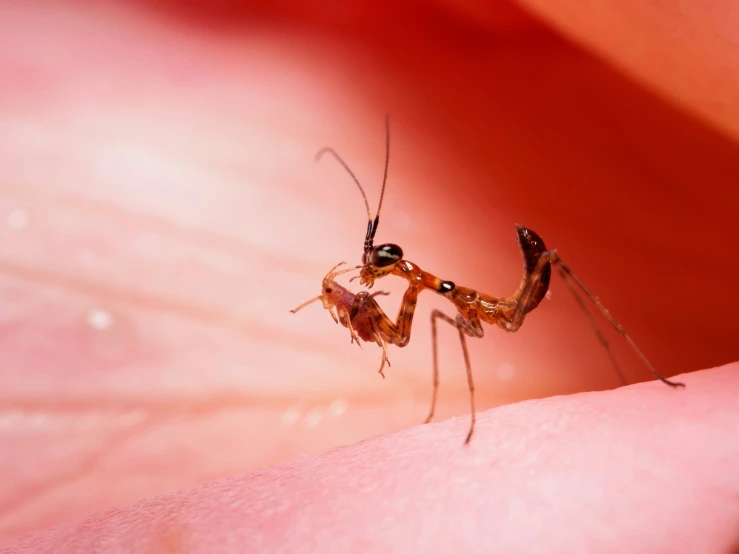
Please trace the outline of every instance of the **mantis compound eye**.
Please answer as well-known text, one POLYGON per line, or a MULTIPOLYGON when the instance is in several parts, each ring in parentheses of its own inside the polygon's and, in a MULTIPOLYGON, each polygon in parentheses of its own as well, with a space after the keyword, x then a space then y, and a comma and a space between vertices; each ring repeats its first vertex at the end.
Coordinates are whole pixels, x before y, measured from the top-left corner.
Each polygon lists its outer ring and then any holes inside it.
POLYGON ((392 244, 385 244, 374 248, 371 254, 371 265, 382 268, 390 266, 402 260, 403 256, 403 251, 398 245, 392 244))

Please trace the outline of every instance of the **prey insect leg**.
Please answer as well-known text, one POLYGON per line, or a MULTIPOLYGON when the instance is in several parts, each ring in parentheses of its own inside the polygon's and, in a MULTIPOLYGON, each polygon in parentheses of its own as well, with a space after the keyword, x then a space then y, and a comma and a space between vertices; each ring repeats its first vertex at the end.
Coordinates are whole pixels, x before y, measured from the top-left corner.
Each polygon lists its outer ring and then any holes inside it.
POLYGON ((391 365, 387 353, 387 346, 386 342, 379 333, 375 333, 376 340, 380 345, 383 351, 382 356, 381 367, 378 371, 384 380, 385 376, 383 370, 387 362, 388 367, 392 366, 391 365))
MULTIPOLYGON (((387 349, 386 342, 378 328, 376 323, 377 313, 382 311, 374 300, 374 297, 380 295, 386 296, 391 293, 384 291, 378 291, 368 295, 361 293, 355 296, 350 314, 350 318, 357 318, 360 309, 360 305, 368 300, 372 300, 373 302, 366 311, 376 314, 375 317, 370 318, 370 325, 372 330, 372 334, 375 340, 381 347, 383 352, 381 366, 378 371, 384 380, 385 376, 383 370, 387 362, 389 368, 391 365, 387 353, 387 349)), ((359 337, 356 342, 359 344, 359 337)))
POLYGON ((350 313, 350 319, 354 319, 355 322, 360 322, 364 319, 369 319, 368 325, 375 341, 379 344, 382 349, 382 357, 380 369, 377 371, 385 379, 384 370, 385 365, 391 366, 387 352, 387 343, 380 329, 380 324, 386 316, 374 299, 377 295, 382 295, 386 296, 391 293, 384 291, 378 291, 370 294, 364 291, 355 296, 350 313))
POLYGON ((470 398, 471 419, 470 428, 464 444, 468 444, 472 436, 476 421, 476 415, 474 397, 474 384, 469 354, 465 334, 469 334, 477 338, 483 337, 483 333, 478 321, 478 327, 477 328, 470 322, 464 319, 460 313, 454 320, 439 310, 433 310, 431 315, 432 333, 433 355, 433 385, 432 400, 430 412, 425 422, 428 423, 433 417, 435 410, 439 382, 438 359, 437 327, 436 320, 440 319, 455 327, 458 331, 465 362, 470 398))
POLYGON ((387 345, 391 344, 400 347, 406 346, 409 342, 417 298, 422 288, 416 285, 411 284, 406 291, 402 300, 397 318, 397 323, 392 321, 384 312, 374 298, 379 295, 390 295, 384 291, 379 291, 372 293, 365 291, 356 294, 348 314, 349 324, 356 328, 364 329, 382 349, 383 353, 379 372, 385 379, 384 370, 385 365, 391 366, 387 352, 387 345))

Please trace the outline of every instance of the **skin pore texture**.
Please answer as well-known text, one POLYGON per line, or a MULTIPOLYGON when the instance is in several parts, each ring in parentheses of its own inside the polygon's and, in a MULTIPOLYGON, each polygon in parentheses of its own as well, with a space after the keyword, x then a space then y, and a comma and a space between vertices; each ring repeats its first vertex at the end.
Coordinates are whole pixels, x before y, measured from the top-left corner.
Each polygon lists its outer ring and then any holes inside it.
POLYGON ((739 433, 739 421, 726 407, 734 400, 739 381, 739 364, 682 376, 692 392, 676 399, 673 392, 656 383, 640 384, 620 390, 557 397, 505 406, 485 413, 478 423, 478 438, 469 449, 460 447, 467 420, 460 418, 388 435, 309 458, 158 498, 38 534, 14 545, 18 552, 54 553, 62 547, 72 552, 95 552, 104 536, 106 552, 212 552, 226 546, 228 552, 473 552, 729 552, 737 543, 736 523, 739 519, 738 480, 734 476, 739 444, 726 438, 739 433), (724 386, 717 393, 714 383, 724 386))
MULTIPOLYGON (((0 44, 0 287, 3 332, 0 341, 0 552, 455 552, 736 552, 739 542, 738 366, 735 220, 739 220, 739 127, 736 8, 726 1, 675 8, 663 2, 600 2, 598 11, 562 2, 365 3, 266 3, 242 12, 241 3, 148 3, 2 2, 0 44), (540 233, 618 318, 660 371, 688 384, 676 392, 655 381, 619 388, 607 358, 563 283, 554 275, 551 292, 515 335, 487 327, 485 339, 469 341, 480 412, 475 437, 465 449, 468 396, 456 332, 441 326, 441 383, 436 423, 423 427, 432 388, 429 314, 434 307, 453 313, 443 299, 422 293, 410 346, 392 350, 384 382, 376 373, 381 351, 368 343, 361 352, 318 304, 293 316, 288 311, 319 292, 322 277, 337 261, 359 262, 367 217, 355 187, 337 163, 312 163, 316 150, 330 144, 343 155, 376 203, 382 179, 384 112, 393 113, 389 185, 377 242, 397 242, 410 260, 440 276, 491 294, 510 295, 522 275, 513 224, 525 224, 540 233)), ((601 325, 630 383, 651 377, 606 324, 601 325)), ((378 301, 394 317, 404 283, 386 278, 374 288, 392 292, 378 301)))

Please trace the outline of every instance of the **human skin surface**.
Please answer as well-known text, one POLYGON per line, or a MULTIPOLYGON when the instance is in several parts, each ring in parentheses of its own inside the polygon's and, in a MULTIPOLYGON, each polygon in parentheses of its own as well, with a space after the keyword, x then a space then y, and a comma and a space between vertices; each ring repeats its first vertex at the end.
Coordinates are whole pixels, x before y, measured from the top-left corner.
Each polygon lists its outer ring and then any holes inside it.
MULTIPOLYGON (((651 552, 731 551, 737 544, 737 462, 736 366, 723 365, 737 359, 734 222, 739 219, 735 190, 739 177, 737 93, 735 9, 723 2, 676 16, 662 3, 620 3, 589 15, 568 2, 527 4, 538 19, 512 4, 356 5, 341 12, 286 2, 277 8, 155 4, 116 5, 4 2, 0 69, 0 199, 7 223, 0 231, 0 292, 3 308, 0 384, 0 539, 6 539, 160 493, 121 512, 24 539, 27 548, 60 551, 98 539, 142 551, 243 548, 258 536, 271 551, 299 551, 318 540, 329 549, 355 544, 367 551, 479 544, 531 553, 533 541, 547 552, 597 544, 604 551, 635 550, 630 540, 651 552), (399 242, 410 260, 444 278, 502 296, 516 289, 521 271, 513 224, 530 225, 592 287, 659 368, 668 376, 721 365, 718 369, 680 376, 689 386, 677 392, 655 382, 609 392, 525 402, 484 413, 470 449, 463 449, 468 399, 456 334, 442 328, 439 422, 455 414, 462 418, 421 428, 430 397, 430 309, 449 309, 442 299, 423 293, 410 346, 391 350, 387 380, 376 375, 380 351, 371 343, 360 352, 317 304, 293 317, 288 311, 319 292, 320 278, 339 260, 358 263, 366 221, 358 192, 338 165, 312 163, 315 151, 329 143, 345 156, 375 203, 382 174, 384 112, 393 113, 390 181, 378 241, 399 242), (279 466, 273 464, 413 426, 404 431, 279 466), (173 490, 239 474, 220 484, 177 494, 173 490)), ((581 312, 555 276, 551 300, 543 302, 514 336, 492 329, 470 345, 480 410, 521 400, 617 387, 617 380, 581 312)), ((607 335, 631 383, 651 377, 613 333, 607 335)), ((383 304, 393 316, 404 285, 387 278, 375 286, 393 293, 383 304)))
POLYGON ((739 478, 735 472, 739 441, 726 439, 739 434, 739 419, 731 408, 739 382, 739 364, 684 375, 691 393, 676 393, 656 383, 643 383, 615 391, 587 393, 517 403, 486 412, 480 419, 477 436, 469 447, 460 446, 467 424, 465 417, 411 429, 337 449, 324 454, 221 481, 213 485, 142 501, 130 507, 94 516, 83 522, 61 526, 20 541, 8 550, 20 553, 91 552, 292 552, 569 552, 576 553, 735 552, 739 542, 739 478))

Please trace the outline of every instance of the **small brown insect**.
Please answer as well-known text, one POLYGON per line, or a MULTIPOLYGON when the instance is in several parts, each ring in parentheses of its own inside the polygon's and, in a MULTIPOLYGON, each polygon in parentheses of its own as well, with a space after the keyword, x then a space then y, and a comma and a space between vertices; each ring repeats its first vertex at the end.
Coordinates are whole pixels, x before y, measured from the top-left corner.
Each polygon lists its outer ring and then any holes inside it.
MULTIPOLYGON (((324 148, 317 153, 316 159, 327 153, 334 156, 352 178, 362 194, 367 211, 368 219, 360 274, 352 279, 359 278, 362 284, 371 288, 376 280, 392 274, 405 279, 409 285, 400 308, 397 326, 384 328, 382 335, 383 341, 402 347, 408 344, 416 301, 421 290, 428 289, 449 299, 458 311, 455 319, 438 310, 431 312, 433 347, 433 390, 431 408, 426 423, 434 416, 438 387, 437 334, 437 320, 441 319, 457 329, 463 350, 470 394, 471 422, 465 444, 469 443, 475 427, 474 384, 465 336, 482 338, 485 334, 481 323, 494 324, 507 332, 515 332, 521 327, 527 314, 537 307, 548 291, 552 268, 556 269, 587 316, 599 340, 604 347, 622 384, 627 384, 613 356, 608 343, 599 330, 592 314, 579 294, 578 289, 584 293, 644 363, 655 377, 671 387, 685 387, 683 383, 668 380, 657 371, 623 328, 603 305, 562 260, 556 252, 548 250, 540 236, 528 228, 516 225, 518 240, 524 263, 524 274, 518 290, 508 297, 494 297, 437 277, 405 259, 401 246, 390 243, 373 246, 385 191, 389 162, 390 131, 389 116, 386 120, 386 155, 384 175, 380 198, 376 215, 372 218, 367 197, 358 179, 339 155, 332 148, 324 148)), ((373 299, 373 305, 363 305, 368 319, 388 319, 373 299)))
POLYGON ((305 302, 290 312, 295 313, 313 302, 321 300, 324 308, 328 310, 335 322, 349 329, 352 344, 355 340, 361 348, 360 339, 366 342, 375 342, 382 348, 383 354, 379 373, 384 377, 385 364, 390 365, 387 353, 387 343, 401 347, 405 346, 409 341, 412 315, 408 318, 405 314, 409 306, 415 306, 416 300, 422 289, 418 287, 409 287, 404 295, 397 323, 393 323, 378 305, 374 297, 380 295, 389 295, 388 291, 380 291, 372 293, 363 290, 356 295, 334 281, 336 276, 362 268, 360 266, 336 271, 345 262, 341 262, 332 268, 322 281, 322 291, 320 295, 305 302))

